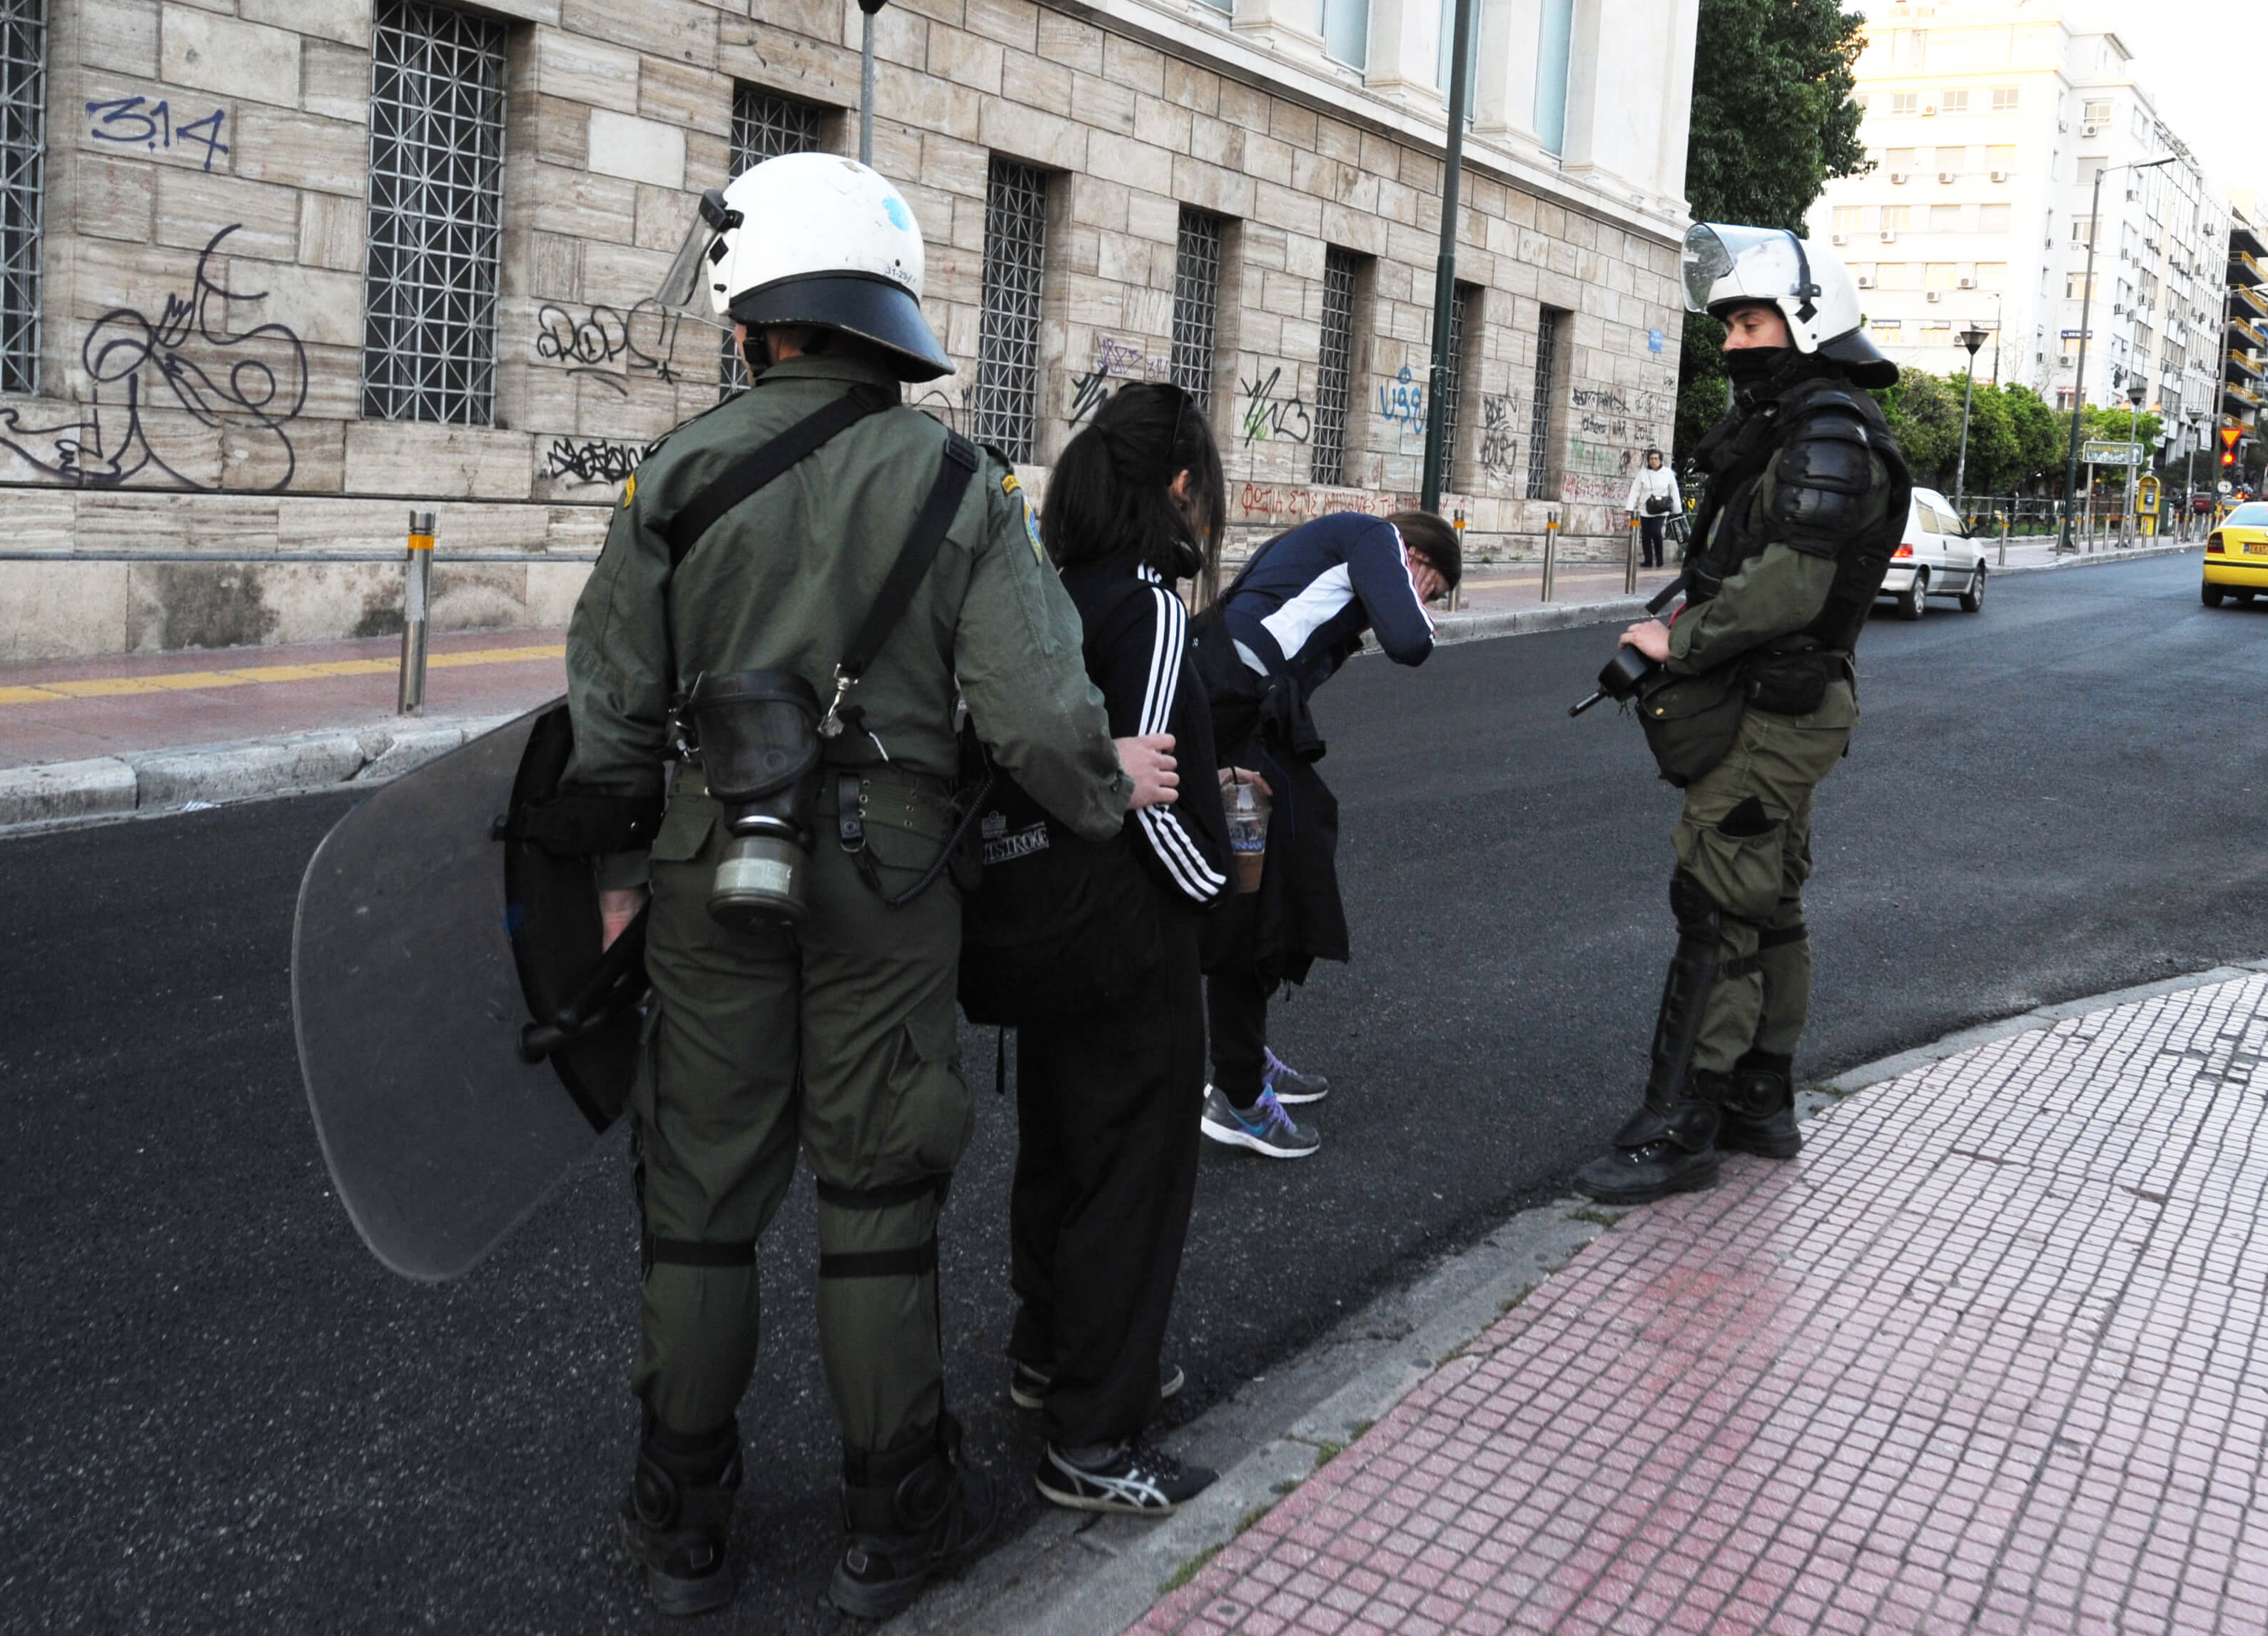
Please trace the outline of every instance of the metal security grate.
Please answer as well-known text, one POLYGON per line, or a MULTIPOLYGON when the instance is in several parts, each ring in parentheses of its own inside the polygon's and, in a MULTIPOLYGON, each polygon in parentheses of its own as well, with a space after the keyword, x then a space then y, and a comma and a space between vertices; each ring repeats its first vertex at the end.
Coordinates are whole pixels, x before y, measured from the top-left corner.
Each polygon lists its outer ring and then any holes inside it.
MULTIPOLYGON (((820 151, 822 110, 744 85, 735 85, 729 173, 734 178, 768 159, 788 154, 820 151)), ((748 371, 728 328, 720 344, 720 401, 746 389, 751 384, 748 371)))
POLYGON ((1344 482, 1346 433, 1349 416, 1354 345, 1354 306, 1359 258, 1352 252, 1327 247, 1311 458, 1311 482, 1333 486, 1344 482))
POLYGON ((37 389, 40 328, 40 254, 43 190, 45 0, 0 0, 0 390, 30 394, 37 389))
POLYGON ((1220 218, 1184 205, 1180 211, 1173 321, 1172 380, 1210 414, 1211 410, 1224 228, 1220 218))
POLYGON ((505 28, 500 23, 413 0, 379 0, 373 36, 369 247, 366 265, 363 412, 369 418, 486 425, 493 420, 504 117, 505 28))
POLYGON ((996 446, 1016 461, 1031 461, 1035 455, 1042 282, 1046 228, 1046 177, 1033 167, 994 158, 988 180, 976 380, 970 408, 974 439, 996 446))
POLYGON ((1439 461, 1439 485, 1444 491, 1453 488, 1460 430, 1465 349, 1469 330, 1469 321, 1476 286, 1459 283, 1454 286, 1449 324, 1447 367, 1442 385, 1442 433, 1439 461))
POLYGON ((1549 469, 1549 438, 1555 381, 1557 340, 1561 312, 1547 307, 1539 312, 1528 444, 1526 497, 1531 499, 1545 499, 1549 469))

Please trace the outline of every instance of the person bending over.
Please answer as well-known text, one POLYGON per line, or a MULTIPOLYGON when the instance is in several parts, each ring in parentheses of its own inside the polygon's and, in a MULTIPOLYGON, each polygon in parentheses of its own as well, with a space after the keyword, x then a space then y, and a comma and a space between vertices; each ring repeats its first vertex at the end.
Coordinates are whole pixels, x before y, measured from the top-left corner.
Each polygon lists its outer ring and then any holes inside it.
POLYGON ((1211 1139, 1275 1158, 1301 1158, 1319 1147, 1319 1134, 1285 1114, 1283 1106, 1319 1101, 1330 1088, 1324 1076, 1298 1073, 1267 1046, 1267 1002, 1281 981, 1301 982, 1314 959, 1346 960, 1347 932, 1336 876, 1336 804, 1314 767, 1325 750, 1308 709, 1314 695, 1373 634, 1389 660, 1416 667, 1432 652, 1435 626, 1425 606, 1456 586, 1462 566, 1457 533, 1435 514, 1404 511, 1382 519, 1355 512, 1327 514, 1264 543, 1198 623, 1198 657, 1212 700, 1216 750, 1228 782, 1252 782, 1270 802, 1264 865, 1256 890, 1239 893, 1219 919, 1206 962, 1212 1081, 1207 1088, 1200 1128, 1211 1139))

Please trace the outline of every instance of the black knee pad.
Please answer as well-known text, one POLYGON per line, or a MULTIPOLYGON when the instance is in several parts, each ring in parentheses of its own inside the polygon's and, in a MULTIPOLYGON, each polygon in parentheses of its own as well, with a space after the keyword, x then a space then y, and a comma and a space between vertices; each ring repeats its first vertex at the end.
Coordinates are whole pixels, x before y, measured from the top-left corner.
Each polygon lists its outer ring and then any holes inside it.
POLYGON ((1713 940, 1719 929, 1724 911, 1695 876, 1681 866, 1673 873, 1669 891, 1670 906, 1682 936, 1708 936, 1713 940))

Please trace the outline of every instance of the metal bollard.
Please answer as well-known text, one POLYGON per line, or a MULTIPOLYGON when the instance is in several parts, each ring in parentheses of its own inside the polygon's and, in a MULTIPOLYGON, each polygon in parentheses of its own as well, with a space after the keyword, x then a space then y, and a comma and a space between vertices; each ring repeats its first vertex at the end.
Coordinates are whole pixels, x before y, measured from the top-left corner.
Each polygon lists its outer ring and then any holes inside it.
POLYGON ((1997 566, 2006 567, 2008 541, 2011 526, 2010 514, 2005 512, 2001 515, 2001 528, 1999 547, 1999 558, 1997 566))
MULTIPOLYGON (((1459 547, 1461 563, 1464 560, 1463 551, 1467 519, 1461 506, 1454 513, 1453 527, 1455 532, 1459 547)), ((1445 596, 1445 611, 1454 613, 1459 609, 1461 603, 1461 585, 1449 588, 1445 596)))
POLYGON ((1631 522, 1628 546, 1626 556, 1624 595, 1635 595, 1638 586, 1641 522, 1634 517, 1631 522))
POLYGON ((404 716, 423 713, 427 660, 431 571, 436 522, 435 512, 412 510, 409 518, 404 587, 404 624, 398 689, 397 713, 404 716))
POLYGON ((1559 522, 1557 512, 1548 513, 1542 569, 1540 602, 1550 603, 1553 599, 1556 568, 1556 555, 1559 522))

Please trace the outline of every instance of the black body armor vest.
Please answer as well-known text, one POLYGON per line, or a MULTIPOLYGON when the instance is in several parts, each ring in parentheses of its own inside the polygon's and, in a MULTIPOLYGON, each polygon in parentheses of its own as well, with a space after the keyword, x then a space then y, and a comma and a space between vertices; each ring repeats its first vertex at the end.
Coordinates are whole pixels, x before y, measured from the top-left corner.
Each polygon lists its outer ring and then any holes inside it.
POLYGON ((1852 651, 1872 608, 1909 519, 1911 474, 1879 405, 1866 393, 1834 375, 1800 380, 1745 415, 1728 417, 1707 436, 1697 450, 1697 461, 1710 475, 1709 489, 1696 520, 1689 601, 1697 605, 1716 595, 1725 580, 1775 542, 1835 563, 1835 577, 1824 607, 1808 628, 1765 645, 1767 652, 1852 651), (1874 485, 1868 454, 1881 460, 1890 480, 1880 520, 1859 526, 1854 518, 1874 485), (1758 516, 1755 500, 1758 483, 1777 463, 1778 481, 1771 517, 1758 516))

